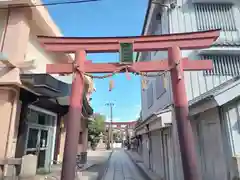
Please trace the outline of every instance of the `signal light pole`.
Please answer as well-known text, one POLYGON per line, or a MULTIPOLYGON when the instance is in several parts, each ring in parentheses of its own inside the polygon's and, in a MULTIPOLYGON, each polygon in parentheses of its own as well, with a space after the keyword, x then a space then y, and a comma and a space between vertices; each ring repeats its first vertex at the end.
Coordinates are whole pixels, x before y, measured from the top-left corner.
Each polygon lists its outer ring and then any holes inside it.
POLYGON ((113 119, 113 109, 114 103, 110 102, 111 103, 105 103, 107 104, 105 105, 110 107, 110 127, 109 125, 110 129, 109 127, 109 132, 108 147, 111 143, 111 149, 113 149, 113 129, 112 125, 113 119))

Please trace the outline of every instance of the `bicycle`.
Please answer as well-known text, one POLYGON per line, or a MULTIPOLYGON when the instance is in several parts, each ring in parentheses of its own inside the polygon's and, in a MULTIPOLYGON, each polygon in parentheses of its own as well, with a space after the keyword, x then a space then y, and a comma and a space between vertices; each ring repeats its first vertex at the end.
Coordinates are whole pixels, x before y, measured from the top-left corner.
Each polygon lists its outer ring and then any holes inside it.
MULTIPOLYGON (((80 164, 80 162, 79 158, 76 158, 76 165, 75 172, 75 176, 77 179, 81 179, 79 177, 83 176, 82 175, 81 173, 80 175, 82 168, 85 166, 82 164, 80 164)), ((50 162, 50 164, 51 162, 49 171, 51 174, 52 166, 56 164, 62 165, 62 162, 54 160, 50 162)), ((60 178, 53 175, 46 175, 44 178, 45 180, 52 179, 58 180, 60 178)), ((61 174, 61 171, 60 172, 61 174)))

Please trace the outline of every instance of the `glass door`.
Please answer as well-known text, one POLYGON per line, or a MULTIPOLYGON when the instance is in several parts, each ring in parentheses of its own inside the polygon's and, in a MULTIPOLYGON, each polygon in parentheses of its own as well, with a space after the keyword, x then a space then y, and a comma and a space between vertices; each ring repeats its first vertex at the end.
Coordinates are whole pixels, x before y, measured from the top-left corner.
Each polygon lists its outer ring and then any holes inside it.
POLYGON ((39 144, 38 159, 38 168, 45 167, 46 162, 46 158, 49 159, 47 156, 48 154, 48 137, 49 131, 45 129, 41 129, 39 130, 40 136, 39 134, 40 138, 39 144))
POLYGON ((25 154, 32 154, 37 155, 39 143, 39 129, 37 128, 32 127, 28 127, 27 136, 26 146, 25 150, 25 154))
POLYGON ((48 154, 49 156, 49 150, 48 146, 49 146, 48 140, 49 136, 49 129, 45 127, 29 125, 28 127, 27 136, 26 146, 25 150, 25 154, 33 154, 37 156, 38 157, 37 168, 40 169, 44 168, 49 164, 48 161, 49 159, 48 154))

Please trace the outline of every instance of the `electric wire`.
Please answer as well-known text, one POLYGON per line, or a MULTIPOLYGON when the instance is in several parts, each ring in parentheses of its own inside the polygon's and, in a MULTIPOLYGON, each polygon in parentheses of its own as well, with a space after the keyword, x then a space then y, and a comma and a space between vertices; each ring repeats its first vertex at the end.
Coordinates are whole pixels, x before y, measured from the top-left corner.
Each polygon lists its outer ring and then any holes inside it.
POLYGON ((12 9, 15 8, 13 9, 17 8, 15 9, 22 8, 29 8, 41 6, 52 6, 61 5, 72 4, 76 4, 87 3, 94 2, 103 1, 101 0, 78 0, 74 1, 67 1, 61 2, 45 3, 40 4, 24 5, 9 5, 6 7, 0 7, 0 9, 12 9))

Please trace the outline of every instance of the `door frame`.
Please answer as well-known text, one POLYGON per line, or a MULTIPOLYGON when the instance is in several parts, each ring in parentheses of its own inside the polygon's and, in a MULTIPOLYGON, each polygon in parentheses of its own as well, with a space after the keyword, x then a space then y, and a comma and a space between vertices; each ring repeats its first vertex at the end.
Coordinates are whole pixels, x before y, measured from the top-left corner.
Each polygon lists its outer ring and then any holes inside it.
POLYGON ((47 110, 33 105, 29 105, 28 108, 36 111, 41 112, 45 114, 50 115, 54 117, 54 122, 53 126, 51 130, 53 130, 53 136, 52 141, 53 143, 52 142, 51 153, 51 159, 50 163, 52 166, 53 162, 54 156, 55 147, 56 137, 57 123, 58 117, 57 113, 52 112, 47 110))
MULTIPOLYGON (((47 110, 33 105, 29 105, 28 108, 36 111, 39 112, 52 116, 54 118, 53 121, 53 126, 47 126, 34 123, 31 123, 27 122, 27 130, 26 134, 28 138, 29 130, 30 127, 39 129, 48 130, 49 135, 48 138, 48 145, 50 146, 48 151, 50 159, 45 162, 45 168, 48 166, 53 164, 54 155, 55 147, 56 136, 57 122, 58 118, 57 113, 52 112, 47 110)), ((26 138, 25 145, 24 154, 26 154, 27 146, 27 138, 26 138)))
MULTIPOLYGON (((49 169, 48 166, 52 160, 47 157, 49 157, 51 158, 52 143, 50 142, 51 140, 51 127, 44 127, 43 125, 39 125, 33 124, 29 123, 31 124, 27 124, 27 137, 25 142, 25 146, 24 153, 26 155, 28 151, 34 151, 36 148, 36 151, 42 151, 44 150, 46 154, 45 153, 45 158, 44 167, 39 169, 49 169), (38 131, 38 140, 37 145, 41 145, 39 143, 41 136, 41 132, 42 130, 46 130, 48 132, 47 143, 45 148, 41 148, 41 146, 38 150, 38 147, 30 149, 31 148, 27 148, 29 134, 29 130, 32 129, 37 129, 38 131)), ((39 154, 36 155, 39 156, 39 154)))
MULTIPOLYGON (((28 140, 29 130, 30 128, 39 130, 39 131, 43 130, 47 130, 49 133, 50 129, 50 128, 42 126, 42 125, 33 124, 31 123, 27 123, 27 131, 26 136, 27 134, 26 138, 27 136, 25 143, 24 155, 25 153, 26 155, 26 151, 27 152, 29 148, 27 148, 28 140)), ((47 146, 49 143, 48 141, 47 146)), ((39 143, 38 141, 37 143, 39 143)), ((34 147, 33 149, 35 149, 34 147)), ((39 142, 39 139, 38 140, 39 142)))

